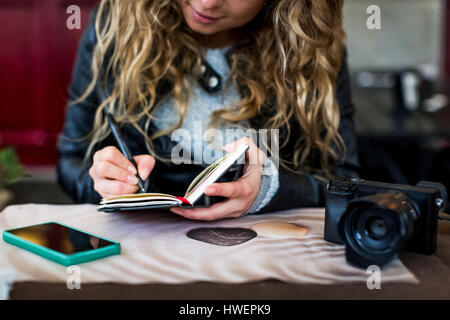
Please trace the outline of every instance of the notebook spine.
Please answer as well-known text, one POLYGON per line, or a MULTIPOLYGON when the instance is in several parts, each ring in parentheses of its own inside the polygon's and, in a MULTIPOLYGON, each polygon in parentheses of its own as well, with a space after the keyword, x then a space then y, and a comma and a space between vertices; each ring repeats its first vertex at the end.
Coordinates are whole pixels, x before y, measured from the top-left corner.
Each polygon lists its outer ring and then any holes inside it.
POLYGON ((179 206, 183 208, 191 208, 193 207, 193 203, 192 205, 188 200, 183 197, 176 197, 176 199, 180 200, 182 202, 179 206))

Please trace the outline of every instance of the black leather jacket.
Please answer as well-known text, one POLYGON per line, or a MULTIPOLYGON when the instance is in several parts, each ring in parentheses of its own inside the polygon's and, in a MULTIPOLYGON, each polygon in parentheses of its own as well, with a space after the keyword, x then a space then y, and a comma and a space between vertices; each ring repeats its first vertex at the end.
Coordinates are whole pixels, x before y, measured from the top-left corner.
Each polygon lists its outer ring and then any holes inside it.
MULTIPOLYGON (((59 156, 59 161, 57 169, 59 183, 66 192, 78 203, 99 203, 101 196, 93 189, 93 181, 88 172, 92 162, 83 163, 88 144, 87 140, 82 141, 76 140, 88 134, 93 126, 94 115, 104 95, 98 85, 85 101, 68 107, 63 131, 59 139, 57 148, 59 156)), ((280 166, 279 171, 279 189, 270 202, 265 206, 261 212, 268 212, 299 207, 324 206, 324 191, 327 183, 309 174, 293 174, 280 166)), ((351 101, 350 82, 345 58, 337 82, 337 97, 341 113, 340 132, 345 142, 347 149, 347 156, 343 163, 335 165, 335 172, 340 175, 356 177, 358 173, 359 163, 353 121, 354 108, 351 101)), ((167 164, 157 161, 155 167, 150 176, 151 186, 149 192, 162 192, 182 196, 189 183, 199 173, 202 168, 194 165, 177 165, 167 164)), ((80 42, 71 85, 69 91, 69 97, 71 101, 81 96, 93 77, 90 71, 93 51, 96 41, 92 17, 90 22, 80 42)), ((123 125, 122 130, 133 155, 148 154, 143 137, 130 125, 123 125)), ((204 62, 207 68, 202 78, 198 79, 200 84, 208 91, 221 90, 221 78, 208 63, 204 62), (207 79, 213 75, 219 78, 219 84, 215 87, 209 87, 207 79)), ((301 128, 294 122, 288 144, 280 150, 280 157, 289 159, 294 143, 302 133, 301 128)), ((163 137, 155 141, 155 150, 162 156, 169 158, 174 143, 167 137, 163 137)), ((168 93, 172 84, 166 81, 159 84, 157 90, 157 100, 168 93)), ((111 136, 95 146, 93 152, 109 145, 116 145, 111 136)), ((262 116, 251 121, 252 127, 258 128, 258 122, 265 120, 262 116)), ((225 55, 230 63, 233 48, 232 47, 225 55)), ((149 132, 155 129, 150 125, 149 132)))

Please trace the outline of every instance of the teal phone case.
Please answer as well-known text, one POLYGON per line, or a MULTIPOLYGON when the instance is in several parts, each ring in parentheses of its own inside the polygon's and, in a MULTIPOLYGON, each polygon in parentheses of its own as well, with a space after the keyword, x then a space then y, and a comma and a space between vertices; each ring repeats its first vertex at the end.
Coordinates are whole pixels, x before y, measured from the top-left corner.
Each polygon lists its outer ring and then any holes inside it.
POLYGON ((21 238, 9 232, 23 228, 20 228, 5 230, 3 233, 3 240, 7 243, 11 244, 28 251, 36 254, 42 257, 62 265, 65 266, 75 265, 99 259, 113 255, 120 254, 120 243, 82 230, 77 229, 67 225, 57 222, 46 222, 48 223, 39 224, 33 226, 43 225, 51 223, 55 223, 65 227, 71 228, 71 229, 112 242, 113 244, 105 247, 74 253, 69 255, 58 252, 21 238))

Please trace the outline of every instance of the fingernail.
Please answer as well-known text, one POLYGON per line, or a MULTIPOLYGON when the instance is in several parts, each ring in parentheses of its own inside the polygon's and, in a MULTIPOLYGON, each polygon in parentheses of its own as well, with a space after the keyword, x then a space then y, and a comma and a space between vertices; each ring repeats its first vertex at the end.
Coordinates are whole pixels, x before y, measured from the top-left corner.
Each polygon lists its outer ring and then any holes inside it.
POLYGON ((206 191, 207 194, 215 194, 217 192, 217 188, 213 187, 208 187, 206 191))
POLYGON ((140 176, 142 180, 146 180, 148 178, 149 174, 149 170, 146 168, 144 168, 141 172, 140 176))
POLYGON ((136 168, 133 166, 131 164, 128 168, 128 171, 134 175, 138 174, 137 173, 136 168))
POLYGON ((127 179, 130 184, 137 184, 138 182, 138 180, 136 176, 129 175, 127 179))

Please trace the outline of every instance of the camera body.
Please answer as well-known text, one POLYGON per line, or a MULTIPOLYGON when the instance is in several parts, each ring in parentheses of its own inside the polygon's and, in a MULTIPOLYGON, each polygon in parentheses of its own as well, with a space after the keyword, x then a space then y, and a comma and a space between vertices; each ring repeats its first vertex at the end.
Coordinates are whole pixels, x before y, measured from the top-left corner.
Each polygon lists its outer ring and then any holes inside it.
POLYGON ((346 258, 349 263, 362 267, 366 267, 373 264, 381 266, 398 256, 399 252, 404 249, 423 254, 433 254, 436 249, 437 225, 439 209, 446 204, 447 198, 445 187, 441 184, 432 182, 421 182, 416 186, 412 186, 370 181, 358 178, 341 178, 332 180, 328 183, 326 196, 324 238, 328 241, 346 245, 346 258))

